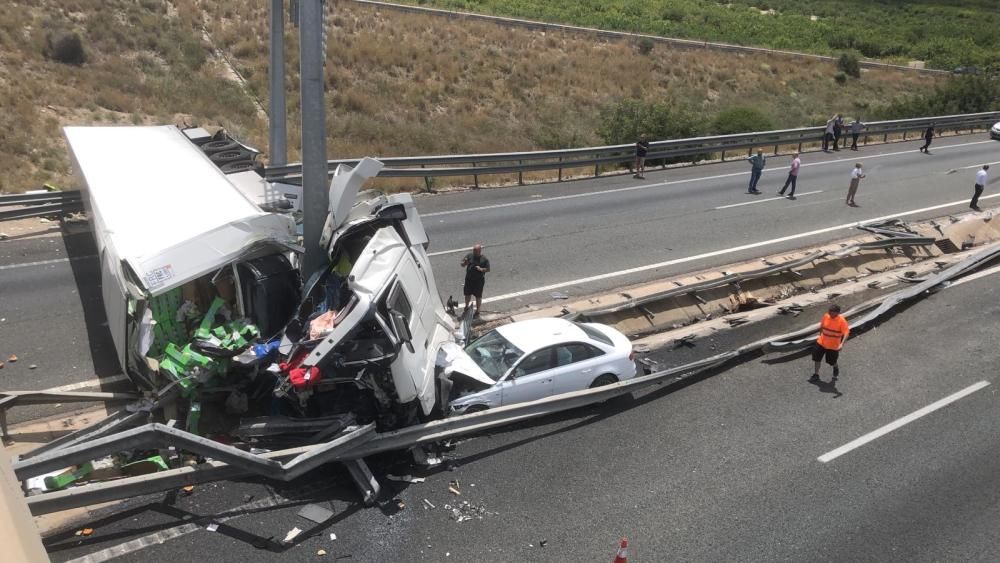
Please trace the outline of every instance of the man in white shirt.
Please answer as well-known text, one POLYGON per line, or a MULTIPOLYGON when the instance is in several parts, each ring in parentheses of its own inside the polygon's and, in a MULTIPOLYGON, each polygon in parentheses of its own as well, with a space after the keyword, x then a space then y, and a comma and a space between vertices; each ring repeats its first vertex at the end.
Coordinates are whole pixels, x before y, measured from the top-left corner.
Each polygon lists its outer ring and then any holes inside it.
POLYGON ((846 202, 847 206, 858 207, 854 200, 855 195, 859 186, 860 180, 866 177, 863 171, 863 167, 861 163, 856 163, 855 167, 852 171, 848 194, 847 195, 846 202))
POLYGON ((801 164, 799 153, 795 153, 791 162, 788 176, 782 188, 776 193, 783 196, 786 189, 791 185, 791 191, 787 197, 790 199, 794 199, 794 195, 796 187, 797 177, 801 164))
POLYGON ((988 173, 989 165, 983 165, 982 169, 977 172, 974 189, 974 195, 970 203, 970 208, 979 212, 978 201, 988 181, 988 173))

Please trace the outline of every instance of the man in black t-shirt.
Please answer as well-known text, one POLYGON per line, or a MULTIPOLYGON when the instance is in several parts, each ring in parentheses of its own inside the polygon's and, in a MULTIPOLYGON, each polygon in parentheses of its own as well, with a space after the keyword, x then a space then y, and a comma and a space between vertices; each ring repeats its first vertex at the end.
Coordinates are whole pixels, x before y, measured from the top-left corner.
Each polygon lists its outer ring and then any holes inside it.
POLYGON ((466 255, 461 262, 461 266, 466 268, 466 273, 463 290, 465 298, 465 310, 468 310, 471 298, 475 296, 476 301, 475 318, 480 315, 482 295, 485 282, 485 274, 490 271, 490 262, 482 253, 482 245, 478 243, 474 245, 472 253, 466 255))

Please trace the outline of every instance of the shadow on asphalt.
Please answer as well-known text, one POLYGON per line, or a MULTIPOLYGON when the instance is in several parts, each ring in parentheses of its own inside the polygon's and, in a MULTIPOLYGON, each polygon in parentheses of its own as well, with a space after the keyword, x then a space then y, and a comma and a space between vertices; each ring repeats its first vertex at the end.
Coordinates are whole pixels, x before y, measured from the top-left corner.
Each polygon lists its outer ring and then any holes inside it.
POLYGON ((79 233, 64 233, 63 240, 80 299, 86 327, 91 357, 95 374, 101 378, 122 373, 104 311, 101 283, 100 264, 94 239, 90 230, 79 233))

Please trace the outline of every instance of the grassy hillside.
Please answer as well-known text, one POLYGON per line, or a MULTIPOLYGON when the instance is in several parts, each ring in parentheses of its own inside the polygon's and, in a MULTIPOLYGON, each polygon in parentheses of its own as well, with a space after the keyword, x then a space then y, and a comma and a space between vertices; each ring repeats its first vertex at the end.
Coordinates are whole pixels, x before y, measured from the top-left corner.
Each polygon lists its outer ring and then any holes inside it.
POLYGON ((1000 62, 1000 8, 995 0, 932 1, 928 0, 729 0, 725 2, 696 0, 404 0, 408 3, 623 31, 642 32, 671 37, 699 39, 825 54, 853 51, 862 56, 904 62, 913 59, 927 61, 931 67, 950 69, 958 65, 997 66, 1000 62))
MULTIPOLYGON (((600 144, 600 110, 625 100, 668 102, 710 123, 719 112, 748 107, 759 109, 776 128, 818 124, 835 112, 867 116, 873 104, 930 89, 939 79, 898 71, 867 71, 840 84, 834 80, 837 70, 833 64, 699 51, 678 51, 655 45, 649 53, 629 43, 593 41, 578 35, 549 34, 379 10, 339 1, 330 7, 327 76, 329 151, 330 157, 389 156, 529 150, 600 144)), ((266 149, 266 125, 257 102, 267 104, 267 0, 39 0, 8 5, 0 21, 0 154, 0 191, 31 189, 46 181, 68 183, 68 161, 59 128, 63 124, 193 123, 225 127, 252 144, 266 149), (86 58, 80 66, 53 61, 48 39, 63 32, 78 32, 86 58), (235 78, 234 68, 247 84, 235 78)), ((296 32, 288 28, 289 157, 298 159, 299 135, 296 32)))

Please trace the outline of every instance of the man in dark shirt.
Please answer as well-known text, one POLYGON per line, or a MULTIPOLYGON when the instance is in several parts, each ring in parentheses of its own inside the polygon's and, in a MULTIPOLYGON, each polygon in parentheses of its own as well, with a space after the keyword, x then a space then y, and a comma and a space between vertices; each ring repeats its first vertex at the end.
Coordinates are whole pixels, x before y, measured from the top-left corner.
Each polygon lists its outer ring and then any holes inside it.
POLYGON ((476 301, 476 306, 474 317, 480 316, 482 295, 485 282, 485 274, 490 271, 490 262, 482 253, 482 245, 478 243, 474 245, 472 253, 467 254, 461 262, 461 266, 466 268, 466 273, 463 290, 465 298, 465 310, 468 310, 471 298, 474 296, 476 301))
POLYGON ((929 147, 935 135, 934 127, 932 125, 927 127, 925 131, 923 136, 925 143, 919 150, 925 154, 929 154, 929 147))
POLYGON ((649 147, 647 135, 643 134, 636 143, 635 148, 635 171, 634 178, 640 179, 644 179, 645 162, 649 147))

